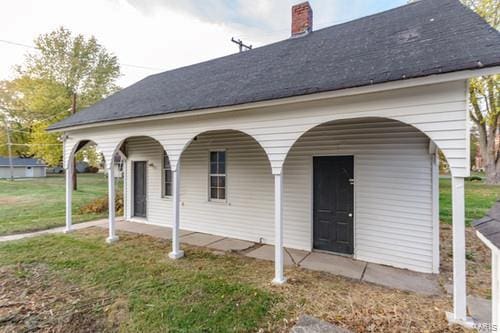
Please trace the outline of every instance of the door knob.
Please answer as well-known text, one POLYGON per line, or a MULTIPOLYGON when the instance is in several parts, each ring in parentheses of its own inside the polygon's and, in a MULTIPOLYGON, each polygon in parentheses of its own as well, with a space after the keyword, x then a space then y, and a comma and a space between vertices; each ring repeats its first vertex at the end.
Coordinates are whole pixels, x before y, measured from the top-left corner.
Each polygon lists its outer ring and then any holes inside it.
POLYGON ((354 215, 351 213, 349 213, 348 216, 351 217, 354 215))

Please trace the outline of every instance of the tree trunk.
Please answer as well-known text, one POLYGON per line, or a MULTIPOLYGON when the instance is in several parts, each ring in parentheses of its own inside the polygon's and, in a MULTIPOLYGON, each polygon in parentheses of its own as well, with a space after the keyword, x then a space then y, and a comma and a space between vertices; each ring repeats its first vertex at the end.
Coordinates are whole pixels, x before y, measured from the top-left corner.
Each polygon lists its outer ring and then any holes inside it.
POLYGON ((500 144, 497 139, 500 135, 500 116, 498 112, 498 94, 496 86, 494 83, 494 78, 487 77, 476 80, 470 87, 470 100, 472 107, 470 114, 471 118, 478 127, 479 137, 479 143, 480 153, 483 160, 487 184, 500 184, 500 154, 499 149, 500 144), (480 99, 483 101, 482 105, 480 99))
POLYGON ((491 131, 494 133, 490 133, 485 153, 481 152, 482 155, 485 161, 485 165, 486 181, 487 184, 500 184, 500 162, 498 148, 495 141, 495 131, 491 131))

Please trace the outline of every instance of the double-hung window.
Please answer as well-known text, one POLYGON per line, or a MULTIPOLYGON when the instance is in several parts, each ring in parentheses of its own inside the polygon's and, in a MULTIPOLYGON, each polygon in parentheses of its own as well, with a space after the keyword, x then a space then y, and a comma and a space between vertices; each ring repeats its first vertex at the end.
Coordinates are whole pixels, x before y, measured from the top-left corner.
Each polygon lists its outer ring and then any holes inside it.
POLYGON ((168 156, 166 152, 164 152, 163 155, 162 175, 163 179, 163 184, 162 195, 163 197, 167 197, 172 195, 172 173, 168 156))
POLYGON ((209 180, 209 198, 212 200, 226 200, 226 151, 210 151, 209 180))

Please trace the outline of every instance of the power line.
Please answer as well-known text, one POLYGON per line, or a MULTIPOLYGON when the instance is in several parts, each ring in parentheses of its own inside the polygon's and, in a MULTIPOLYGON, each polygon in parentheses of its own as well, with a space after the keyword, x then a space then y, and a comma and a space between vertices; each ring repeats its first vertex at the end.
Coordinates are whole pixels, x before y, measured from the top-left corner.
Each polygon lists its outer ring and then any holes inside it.
POLYGON ((121 66, 135 68, 150 70, 155 71, 164 71, 165 69, 158 68, 145 66, 129 64, 124 63, 120 63, 121 66))
POLYGON ((18 130, 10 128, 10 131, 13 132, 17 132, 30 134, 32 133, 28 131, 18 130))
POLYGON ((0 39, 0 42, 16 46, 20 46, 22 47, 36 49, 34 46, 17 42, 10 41, 6 40, 0 39))
POLYGON ((62 143, 58 144, 48 143, 12 143, 8 144, 0 144, 0 146, 37 146, 41 146, 39 145, 46 146, 58 146, 63 145, 62 143))
MULTIPOLYGON (((154 71, 163 71, 164 69, 153 67, 124 63, 120 63, 120 66, 133 68, 149 70, 154 71)), ((6 44, 16 46, 38 50, 35 46, 22 43, 3 39, 0 39, 0 42, 6 44)))

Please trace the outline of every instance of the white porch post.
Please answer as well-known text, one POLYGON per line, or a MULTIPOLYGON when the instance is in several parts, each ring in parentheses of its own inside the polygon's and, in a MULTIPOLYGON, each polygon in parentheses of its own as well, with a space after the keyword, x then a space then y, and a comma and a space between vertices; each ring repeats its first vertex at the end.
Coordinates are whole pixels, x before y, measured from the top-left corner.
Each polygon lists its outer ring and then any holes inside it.
POLYGON ((69 157, 67 167, 65 171, 66 198, 66 226, 64 232, 68 233, 72 231, 72 202, 73 180, 73 167, 72 163, 73 159, 69 157))
POLYGON ((180 250, 179 230, 180 220, 180 198, 179 194, 180 190, 180 171, 178 165, 176 170, 172 170, 172 215, 172 252, 169 253, 169 257, 172 259, 178 259, 184 256, 184 251, 180 250))
POLYGON ((108 170, 108 202, 109 216, 108 220, 109 226, 108 225, 109 235, 106 241, 108 243, 113 243, 118 240, 118 236, 116 236, 115 231, 115 190, 114 167, 114 163, 111 161, 108 170))
POLYGON ((126 159, 122 159, 122 178, 123 198, 123 220, 127 220, 128 216, 127 212, 129 208, 128 206, 128 202, 127 191, 128 190, 127 185, 128 178, 127 171, 127 161, 126 159))
POLYGON ((273 280, 273 284, 282 284, 286 282, 286 280, 284 277, 284 261, 283 238, 283 178, 282 174, 275 174, 275 241, 274 243, 275 247, 275 276, 273 280))
POLYGON ((492 324, 497 326, 500 325, 500 265, 500 257, 498 249, 492 249, 492 324))
POLYGON ((465 250, 465 220, 464 197, 464 177, 452 177, 452 207, 453 251, 453 292, 454 304, 453 321, 458 322, 467 322, 466 309, 466 273, 465 250))

